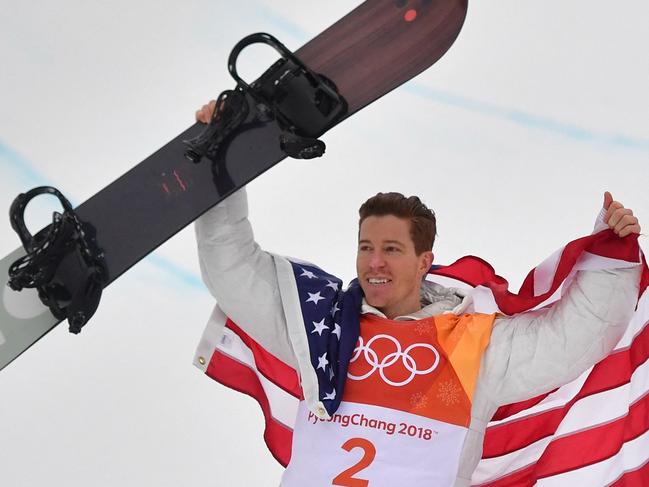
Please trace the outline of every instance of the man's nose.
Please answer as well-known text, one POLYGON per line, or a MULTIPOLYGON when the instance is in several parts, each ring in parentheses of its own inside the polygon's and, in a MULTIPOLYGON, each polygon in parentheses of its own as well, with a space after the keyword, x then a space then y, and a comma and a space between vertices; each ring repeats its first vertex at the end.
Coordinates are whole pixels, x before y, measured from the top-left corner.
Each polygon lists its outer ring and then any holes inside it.
POLYGON ((383 255, 382 252, 373 252, 369 263, 372 270, 376 269, 380 269, 384 267, 385 265, 385 260, 383 255))

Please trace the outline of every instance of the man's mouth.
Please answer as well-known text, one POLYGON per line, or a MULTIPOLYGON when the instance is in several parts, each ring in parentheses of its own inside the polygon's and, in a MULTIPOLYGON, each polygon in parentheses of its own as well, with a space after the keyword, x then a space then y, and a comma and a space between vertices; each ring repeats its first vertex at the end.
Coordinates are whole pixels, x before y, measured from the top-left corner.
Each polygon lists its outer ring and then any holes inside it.
POLYGON ((389 283, 392 282, 391 279, 385 278, 367 278, 366 281, 371 285, 384 285, 389 283))

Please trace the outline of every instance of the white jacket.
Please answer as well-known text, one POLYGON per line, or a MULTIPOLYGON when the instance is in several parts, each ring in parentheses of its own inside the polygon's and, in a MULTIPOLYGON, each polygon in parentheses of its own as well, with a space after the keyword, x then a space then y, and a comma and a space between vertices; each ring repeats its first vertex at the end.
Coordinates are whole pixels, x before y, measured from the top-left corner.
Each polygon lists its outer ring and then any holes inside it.
MULTIPOLYGON (((461 454, 456 487, 469 486, 472 473, 481 457, 484 433, 488 422, 498 407, 540 395, 575 379, 584 371, 606 356, 620 339, 634 310, 638 295, 640 264, 629 268, 578 272, 567 293, 550 307, 509 317, 500 317, 495 320, 490 342, 483 357, 473 401, 471 423, 461 454)), ((222 310, 248 334, 279 359, 298 370, 294 350, 289 338, 281 300, 273 257, 262 250, 254 240, 252 229, 247 217, 247 199, 244 188, 202 216, 195 224, 203 279, 222 310)), ((434 302, 417 313, 399 319, 416 319, 450 310, 460 310, 465 305, 462 294, 456 290, 428 287, 428 301, 434 302)), ((362 311, 381 315, 379 311, 365 304, 362 311)), ((431 457, 431 462, 442 461, 431 457)))

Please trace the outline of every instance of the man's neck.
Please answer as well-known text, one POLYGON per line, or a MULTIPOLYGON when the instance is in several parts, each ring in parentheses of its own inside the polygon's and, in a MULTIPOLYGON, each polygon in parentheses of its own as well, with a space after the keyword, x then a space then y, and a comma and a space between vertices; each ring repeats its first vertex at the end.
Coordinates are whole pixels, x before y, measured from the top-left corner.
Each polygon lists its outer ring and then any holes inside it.
POLYGON ((410 303, 407 305, 403 305, 390 307, 376 308, 384 314, 388 319, 392 320, 398 317, 402 316, 411 315, 419 312, 422 308, 421 304, 418 300, 416 304, 410 303))

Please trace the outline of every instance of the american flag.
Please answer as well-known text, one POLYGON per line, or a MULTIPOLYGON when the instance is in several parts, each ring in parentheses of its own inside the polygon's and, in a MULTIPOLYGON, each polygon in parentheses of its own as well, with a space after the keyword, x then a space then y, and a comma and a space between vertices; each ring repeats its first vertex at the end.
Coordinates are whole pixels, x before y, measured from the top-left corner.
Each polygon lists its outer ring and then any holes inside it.
POLYGON ((318 387, 318 398, 328 413, 333 414, 339 406, 342 396, 342 391, 347 375, 347 368, 359 331, 359 322, 358 318, 362 296, 357 282, 353 282, 345 292, 342 291, 342 281, 311 264, 290 262, 297 285, 298 300, 301 304, 301 320, 305 327, 311 364, 316 376, 318 387), (341 326, 343 322, 347 324, 344 331, 341 326))
MULTIPOLYGON (((627 267, 639 263, 643 265, 638 305, 623 337, 610 355, 572 382, 542 396, 500 408, 487 427, 483 456, 473 476, 472 484, 493 487, 540 485, 547 486, 649 486, 649 308, 649 270, 637 242, 637 235, 620 239, 607 229, 589 236, 575 240, 559 250, 530 272, 517 293, 510 292, 506 281, 485 261, 473 256, 465 257, 448 266, 434 266, 426 278, 446 286, 465 288, 471 292, 476 312, 514 314, 546 306, 557 300, 577 270, 627 267)), ((295 301, 303 324, 301 340, 308 344, 311 373, 311 378, 299 377, 297 371, 269 353, 216 308, 212 318, 213 323, 226 322, 223 336, 210 336, 208 326, 194 361, 210 377, 227 386, 252 396, 258 401, 266 420, 264 437, 270 451, 284 467, 290 461, 292 430, 299 400, 304 399, 305 383, 317 384, 317 396, 329 415, 338 408, 347 372, 347 366, 358 337, 361 290, 355 281, 343 292, 340 280, 313 265, 302 262, 288 261, 294 280, 295 301)))

